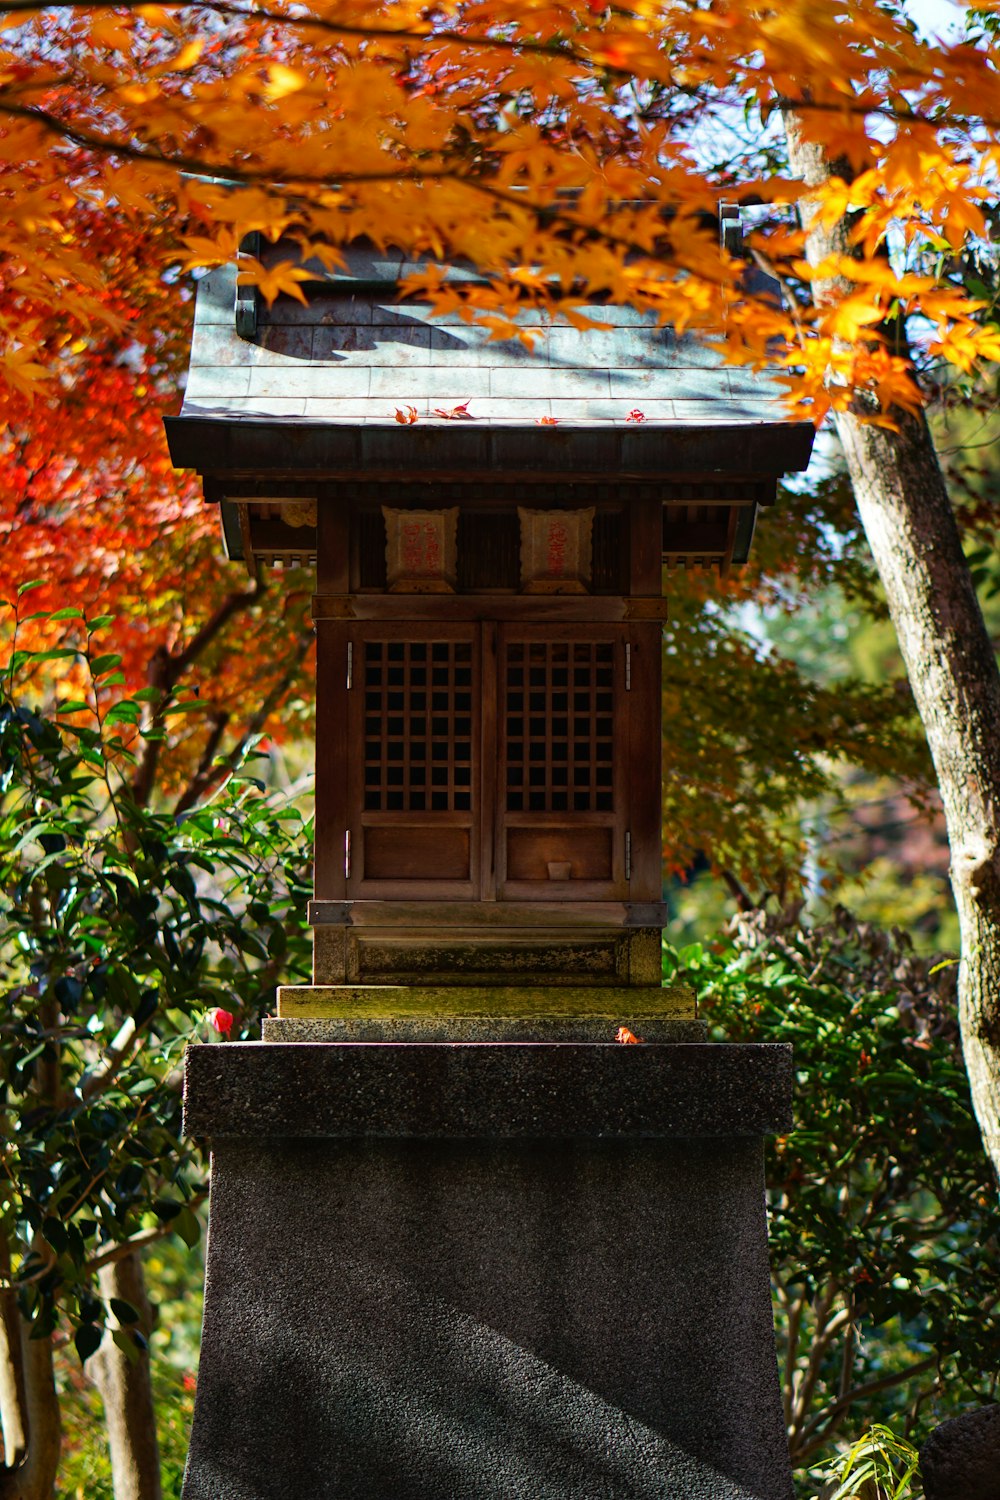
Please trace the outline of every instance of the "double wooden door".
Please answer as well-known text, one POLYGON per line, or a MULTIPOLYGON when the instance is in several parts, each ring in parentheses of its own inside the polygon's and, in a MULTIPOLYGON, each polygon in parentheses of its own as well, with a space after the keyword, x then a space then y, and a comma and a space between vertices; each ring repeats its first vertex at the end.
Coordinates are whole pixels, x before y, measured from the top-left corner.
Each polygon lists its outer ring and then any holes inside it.
POLYGON ((589 900, 626 899, 629 887, 630 844, 631 640, 627 625, 519 625, 484 622, 432 626, 421 623, 344 625, 348 655, 346 724, 342 742, 345 894, 352 899, 589 900))

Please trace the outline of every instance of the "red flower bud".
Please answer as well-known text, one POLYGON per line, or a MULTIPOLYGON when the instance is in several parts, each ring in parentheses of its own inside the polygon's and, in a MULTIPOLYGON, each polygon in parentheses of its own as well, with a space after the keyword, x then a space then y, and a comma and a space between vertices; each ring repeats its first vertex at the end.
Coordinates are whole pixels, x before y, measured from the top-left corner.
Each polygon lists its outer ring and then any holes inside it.
POLYGON ((215 1008, 209 1012, 208 1018, 212 1026, 219 1034, 228 1038, 234 1025, 234 1015, 222 1008, 215 1008))

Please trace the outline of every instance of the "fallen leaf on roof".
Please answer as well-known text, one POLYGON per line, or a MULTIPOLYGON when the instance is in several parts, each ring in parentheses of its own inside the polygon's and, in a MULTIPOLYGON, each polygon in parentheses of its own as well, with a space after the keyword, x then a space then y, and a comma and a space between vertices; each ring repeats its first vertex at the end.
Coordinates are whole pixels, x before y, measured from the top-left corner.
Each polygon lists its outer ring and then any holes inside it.
POLYGON ((475 420, 474 416, 468 410, 471 398, 464 402, 451 408, 434 408, 433 415, 450 420, 475 420))

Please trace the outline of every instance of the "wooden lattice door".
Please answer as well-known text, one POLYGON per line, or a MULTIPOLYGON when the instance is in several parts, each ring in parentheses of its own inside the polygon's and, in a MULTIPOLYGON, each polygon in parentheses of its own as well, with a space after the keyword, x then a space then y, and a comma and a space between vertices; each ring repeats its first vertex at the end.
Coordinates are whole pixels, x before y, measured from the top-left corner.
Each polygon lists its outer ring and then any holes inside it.
POLYGON ((627 700, 629 644, 623 628, 584 626, 509 626, 500 631, 497 662, 500 738, 496 826, 497 894, 506 899, 622 899, 627 895, 628 865, 627 771, 629 746, 627 700))
POLYGON ((348 893, 356 897, 405 898, 473 897, 478 892, 480 724, 480 671, 478 630, 473 626, 434 627, 394 625, 353 629, 348 703, 350 759, 349 806, 353 811, 347 849, 348 893))

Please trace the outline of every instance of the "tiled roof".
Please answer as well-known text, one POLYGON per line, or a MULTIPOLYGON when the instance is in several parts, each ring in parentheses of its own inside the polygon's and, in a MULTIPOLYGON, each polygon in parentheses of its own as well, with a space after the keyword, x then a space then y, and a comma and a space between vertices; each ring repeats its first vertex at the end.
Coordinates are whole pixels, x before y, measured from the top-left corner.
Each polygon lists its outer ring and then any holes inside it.
POLYGON ((592 309, 592 317, 609 326, 586 330, 524 322, 524 331, 536 335, 530 350, 519 339, 497 341, 483 328, 463 322, 457 313, 433 317, 429 306, 394 300, 399 260, 351 250, 347 274, 307 286, 307 306, 281 295, 269 310, 261 301, 253 336, 241 337, 235 325, 236 271, 232 265, 212 272, 199 283, 190 370, 181 417, 358 426, 395 424, 395 408, 415 407, 421 426, 459 425, 433 414, 467 402, 469 417, 489 426, 529 426, 546 417, 571 427, 612 428, 626 424, 630 412, 638 408, 648 424, 674 427, 745 426, 786 421, 777 383, 766 375, 725 365, 705 339, 678 336, 633 309, 608 305, 592 309))

